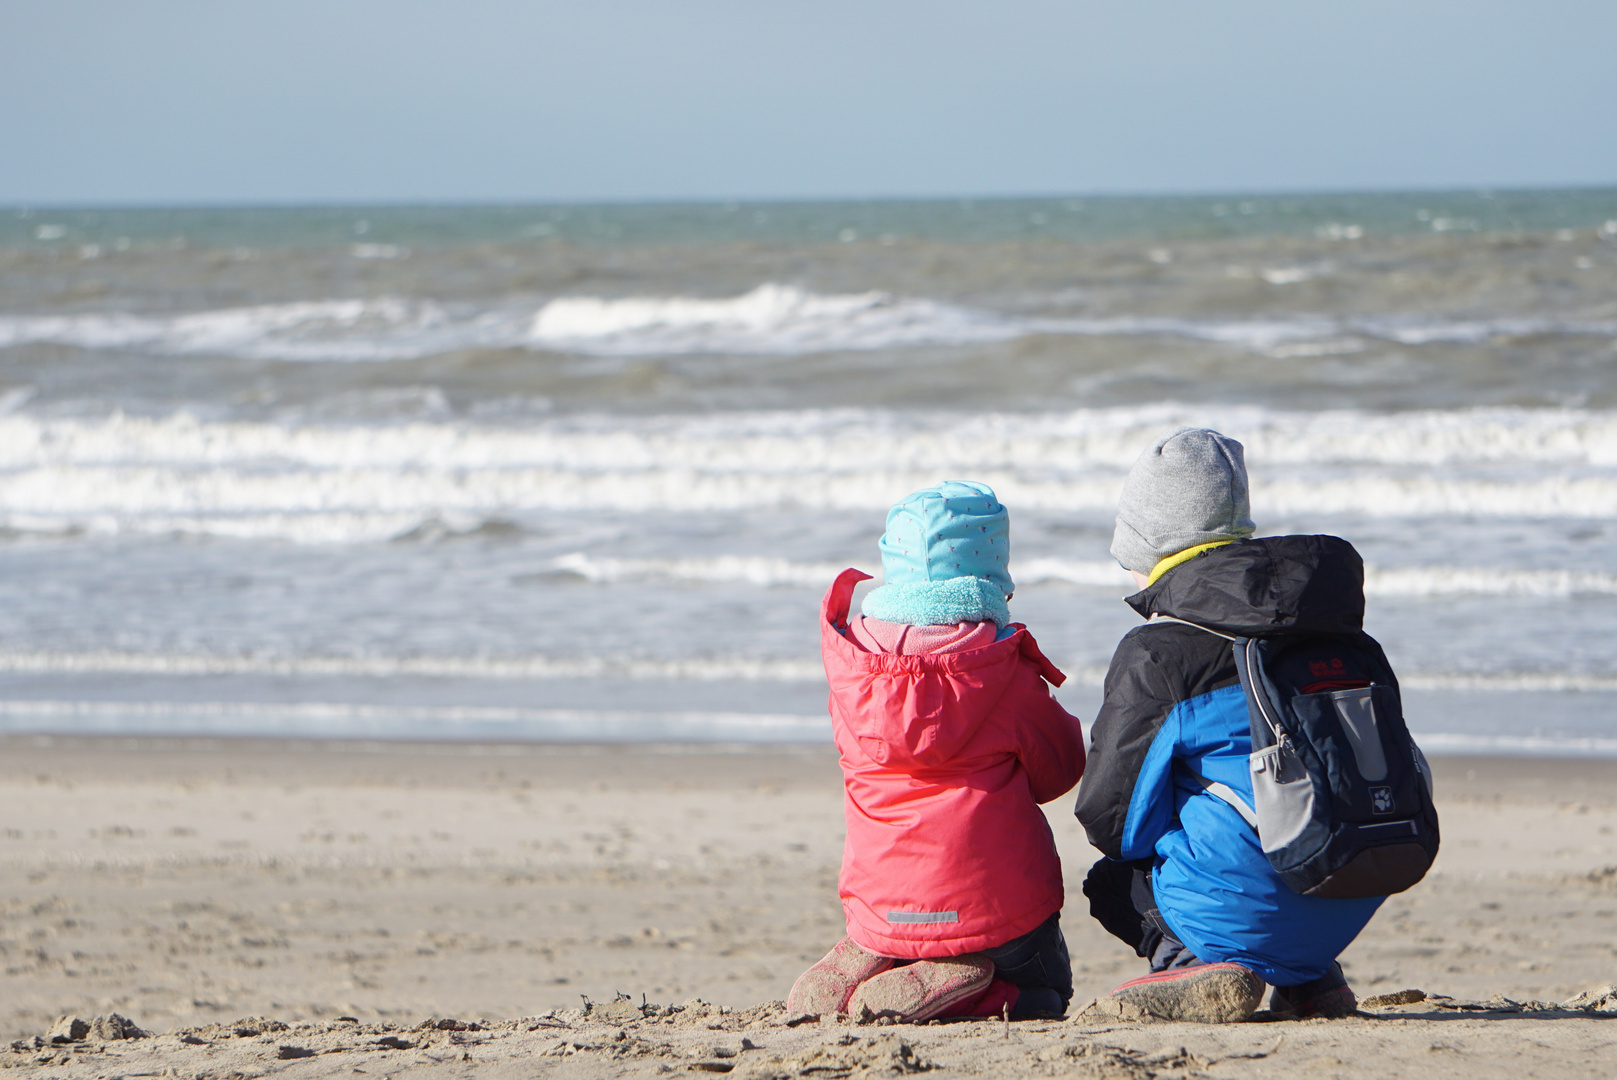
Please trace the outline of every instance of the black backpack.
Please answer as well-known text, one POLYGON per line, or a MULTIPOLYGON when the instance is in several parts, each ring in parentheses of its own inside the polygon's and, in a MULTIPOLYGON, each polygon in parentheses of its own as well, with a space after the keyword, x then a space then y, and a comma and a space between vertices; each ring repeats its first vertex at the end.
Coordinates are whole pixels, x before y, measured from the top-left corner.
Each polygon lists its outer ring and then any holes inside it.
POLYGON ((1252 751, 1250 761, 1255 811, 1224 785, 1200 780, 1209 792, 1229 802, 1258 833, 1265 855, 1281 879, 1297 893, 1324 898, 1356 898, 1388 895, 1408 889, 1422 879, 1438 853, 1439 830, 1428 763, 1406 728, 1396 678, 1379 644, 1368 633, 1298 633, 1259 638, 1236 637, 1188 623, 1229 640, 1249 710, 1252 751))

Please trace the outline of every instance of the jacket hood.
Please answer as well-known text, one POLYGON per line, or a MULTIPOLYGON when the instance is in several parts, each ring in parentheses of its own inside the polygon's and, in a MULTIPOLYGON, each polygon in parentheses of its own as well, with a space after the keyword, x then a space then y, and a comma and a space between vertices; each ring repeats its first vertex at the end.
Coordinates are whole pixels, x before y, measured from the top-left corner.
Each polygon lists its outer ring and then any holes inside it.
POLYGON ((1348 541, 1329 535, 1301 535, 1240 540, 1210 550, 1168 571, 1155 583, 1125 601, 1144 617, 1160 614, 1247 638, 1298 632, 1341 633, 1361 631, 1365 606, 1363 560, 1348 541))
POLYGON ((845 570, 828 591, 822 609, 822 652, 830 686, 832 710, 879 765, 928 768, 955 764, 960 751, 990 716, 1018 675, 1023 656, 1033 660, 1046 680, 1059 686, 1066 677, 1046 659, 1024 627, 1002 641, 971 651, 901 656, 868 652, 844 635, 854 585, 870 576, 853 569, 845 570))

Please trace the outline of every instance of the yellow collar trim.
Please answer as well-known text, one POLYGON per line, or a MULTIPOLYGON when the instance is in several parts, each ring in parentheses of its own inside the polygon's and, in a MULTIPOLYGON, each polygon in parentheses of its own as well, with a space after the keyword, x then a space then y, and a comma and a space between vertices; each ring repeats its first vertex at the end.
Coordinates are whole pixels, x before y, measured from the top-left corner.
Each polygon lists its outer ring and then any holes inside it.
POLYGON ((1232 543, 1234 540, 1221 540, 1191 547, 1160 560, 1155 566, 1149 576, 1147 586, 1154 584, 1168 571, 1179 565, 1192 559, 1207 551, 1232 543))

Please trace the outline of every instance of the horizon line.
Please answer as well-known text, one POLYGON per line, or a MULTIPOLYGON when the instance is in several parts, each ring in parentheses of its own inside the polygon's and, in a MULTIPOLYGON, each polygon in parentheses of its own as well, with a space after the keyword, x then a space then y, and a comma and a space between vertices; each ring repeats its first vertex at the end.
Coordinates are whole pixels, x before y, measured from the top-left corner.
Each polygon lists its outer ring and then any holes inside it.
POLYGON ((909 203, 1000 203, 1073 200, 1160 200, 1265 199, 1418 195, 1467 195, 1486 199, 1504 195, 1536 193, 1593 193, 1617 191, 1617 181, 1595 184, 1543 185, 1418 185, 1406 187, 1383 187, 1165 190, 1145 191, 1103 190, 1029 193, 806 196, 730 196, 563 198, 369 198, 320 200, 299 199, 79 201, 0 200, 0 211, 26 216, 38 211, 253 210, 495 208, 541 207, 619 207, 837 205, 909 203))

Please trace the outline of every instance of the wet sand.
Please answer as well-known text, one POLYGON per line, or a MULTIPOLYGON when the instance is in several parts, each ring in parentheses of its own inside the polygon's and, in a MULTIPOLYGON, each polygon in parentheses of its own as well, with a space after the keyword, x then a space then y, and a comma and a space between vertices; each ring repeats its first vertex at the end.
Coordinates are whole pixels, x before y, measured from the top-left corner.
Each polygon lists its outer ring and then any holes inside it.
MULTIPOLYGON (((1222 1028, 1113 1022, 1091 1015, 1059 1024, 968 1023, 892 1029, 812 1024, 789 1027, 773 1002, 842 932, 834 885, 841 842, 839 771, 827 749, 652 748, 11 737, 0 742, 0 1039, 21 1042, 0 1063, 55 1076, 387 1073, 654 1075, 665 1067, 752 1075, 831 1076, 932 1063, 949 1073, 1153 1076, 1244 1074, 1587 1076, 1594 1062, 1617 1059, 1617 998, 1595 1011, 1548 1007, 1617 980, 1617 761, 1443 757, 1434 761, 1446 838, 1438 868, 1417 888, 1393 899, 1342 959, 1361 999, 1417 987, 1427 998, 1335 1022, 1257 1023, 1222 1028), (126 1017, 155 1038, 35 1045, 60 1015, 126 1017)), ((1077 885, 1094 856, 1063 799, 1048 807, 1068 874, 1065 927, 1074 960, 1078 1006, 1140 970, 1138 959, 1089 920, 1077 885)))

